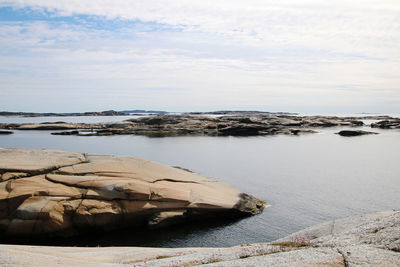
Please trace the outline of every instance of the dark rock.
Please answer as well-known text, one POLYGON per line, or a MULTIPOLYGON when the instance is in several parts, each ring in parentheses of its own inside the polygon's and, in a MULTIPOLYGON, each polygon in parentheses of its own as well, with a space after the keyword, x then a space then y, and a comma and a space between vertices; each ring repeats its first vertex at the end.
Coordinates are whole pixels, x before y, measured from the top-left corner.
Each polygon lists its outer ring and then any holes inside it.
POLYGON ((79 135, 79 131, 75 131, 77 130, 73 131, 69 131, 59 132, 54 132, 50 134, 54 135, 79 135))
POLYGON ((341 136, 345 136, 347 137, 356 136, 372 134, 377 134, 379 133, 365 131, 359 130, 344 130, 337 133, 338 134, 341 136))
POLYGON ((6 135, 13 134, 13 132, 11 131, 0 131, 0 135, 6 135))
POLYGON ((218 129, 218 134, 221 135, 241 136, 248 136, 259 135, 259 131, 263 128, 257 127, 259 126, 240 125, 235 125, 237 126, 232 126, 224 128, 218 129))
POLYGON ((400 119, 393 119, 391 120, 384 120, 374 123, 371 124, 371 127, 374 128, 391 129, 400 129, 400 119))
MULTIPOLYGON (((363 122, 357 120, 353 117, 346 118, 338 117, 308 116, 297 116, 260 113, 236 113, 229 116, 214 117, 208 116, 182 114, 178 115, 165 114, 126 120, 121 122, 84 124, 85 123, 61 123, 63 122, 34 124, 30 123, 19 124, 11 123, 4 123, 0 124, 0 129, 35 130, 76 130, 71 132, 62 132, 53 134, 60 135, 100 136, 115 135, 142 135, 154 137, 193 135, 224 136, 247 136, 268 135, 283 134, 296 135, 306 133, 314 133, 313 128, 321 128, 337 126, 345 126, 350 127, 363 125, 363 122), (84 133, 85 130, 91 130, 87 133, 84 133)), ((379 127, 395 127, 386 123, 379 127)), ((105 114, 114 114, 111 111, 105 114)))
POLYGON ((312 130, 296 129, 288 129, 291 131, 287 133, 290 134, 295 135, 304 134, 308 134, 317 133, 317 132, 312 130))
POLYGON ((362 126, 365 124, 361 121, 353 120, 355 121, 351 121, 349 122, 353 125, 351 126, 362 126))

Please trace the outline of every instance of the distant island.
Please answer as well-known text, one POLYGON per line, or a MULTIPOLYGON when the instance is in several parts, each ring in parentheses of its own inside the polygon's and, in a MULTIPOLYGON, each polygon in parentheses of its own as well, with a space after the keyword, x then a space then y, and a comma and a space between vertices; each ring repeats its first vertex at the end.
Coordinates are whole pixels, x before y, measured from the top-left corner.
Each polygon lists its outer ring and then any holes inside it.
POLYGON ((248 111, 226 110, 215 111, 199 112, 171 112, 159 110, 149 110, 135 109, 133 110, 126 110, 118 111, 112 110, 88 112, 77 112, 61 113, 51 112, 47 113, 33 112, 20 112, 0 111, 0 116, 11 116, 34 117, 55 117, 78 116, 123 116, 139 114, 168 114, 172 113, 174 114, 178 113, 190 115, 253 115, 298 115, 298 113, 284 112, 277 112, 255 111, 248 111))
POLYGON ((56 117, 77 116, 125 116, 135 114, 144 114, 142 113, 151 114, 163 114, 167 113, 166 111, 146 110, 128 110, 120 111, 110 110, 106 110, 108 111, 92 112, 84 112, 62 113, 47 113, 25 112, 16 112, 0 111, 0 116, 12 116, 35 117, 56 117))

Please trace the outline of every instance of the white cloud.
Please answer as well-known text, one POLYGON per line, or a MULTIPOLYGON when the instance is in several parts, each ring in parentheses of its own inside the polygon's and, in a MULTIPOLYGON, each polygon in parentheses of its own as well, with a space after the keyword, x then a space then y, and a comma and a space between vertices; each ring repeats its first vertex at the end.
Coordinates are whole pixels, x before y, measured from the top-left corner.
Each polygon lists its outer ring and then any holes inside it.
POLYGON ((400 3, 394 1, 360 0, 351 2, 342 0, 332 2, 311 0, 301 1, 288 0, 282 1, 130 1, 115 0, 79 1, 22 0, 18 1, 0 1, 0 5, 54 12, 59 16, 83 15, 122 20, 121 25, 110 29, 95 27, 84 23, 55 22, 51 20, 41 21, 0 22, 0 46, 1 51, 0 82, 9 89, 2 91, 2 106, 6 106, 22 92, 35 91, 56 98, 60 93, 72 99, 78 90, 92 92, 97 89, 98 94, 90 97, 100 102, 114 95, 121 105, 123 101, 131 100, 133 105, 162 105, 162 101, 172 103, 164 105, 177 109, 185 98, 200 107, 224 105, 237 106, 269 106, 278 102, 288 105, 312 105, 316 102, 334 106, 347 105, 352 101, 370 102, 375 97, 399 101, 400 39, 400 3), (139 21, 142 26, 136 26, 125 21, 139 21), (153 31, 154 23, 162 28, 153 31))

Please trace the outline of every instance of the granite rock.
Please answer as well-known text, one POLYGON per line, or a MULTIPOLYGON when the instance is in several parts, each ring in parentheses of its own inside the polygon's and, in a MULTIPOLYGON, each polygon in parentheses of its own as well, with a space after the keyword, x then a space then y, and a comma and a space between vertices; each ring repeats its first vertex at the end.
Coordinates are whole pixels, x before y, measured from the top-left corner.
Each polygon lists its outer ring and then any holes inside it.
POLYGON ((248 244, 227 248, 154 248, 132 247, 110 247, 96 248, 23 246, 13 245, 0 245, 0 265, 5 266, 126 266, 195 266, 199 265, 216 266, 332 266, 400 266, 400 253, 398 249, 400 234, 400 211, 387 211, 360 215, 328 222, 308 228, 276 241, 270 243, 248 244))
POLYGON ((228 214, 236 217, 257 214, 263 210, 265 203, 230 186, 185 170, 134 157, 123 157, 96 155, 50 150, 0 149, 0 235, 11 237, 17 236, 42 237, 54 235, 74 235, 93 230, 110 230, 123 228, 140 229, 147 227, 154 228, 195 219, 197 220, 211 216, 213 218, 228 214))

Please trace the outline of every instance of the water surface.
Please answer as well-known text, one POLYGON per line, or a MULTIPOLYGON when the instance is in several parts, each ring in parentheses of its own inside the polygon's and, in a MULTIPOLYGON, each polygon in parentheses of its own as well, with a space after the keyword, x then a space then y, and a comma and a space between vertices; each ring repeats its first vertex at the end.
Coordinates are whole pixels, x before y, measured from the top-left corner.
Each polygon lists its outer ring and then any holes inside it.
MULTIPOLYGON (((400 209, 400 163, 400 130, 371 129, 381 134, 356 137, 342 137, 333 133, 346 128, 328 128, 317 134, 298 136, 224 137, 175 137, 151 138, 140 136, 93 136, 89 137, 71 136, 54 136, 48 131, 17 131, 12 135, 0 136, 0 147, 43 148, 95 153, 136 156, 175 166, 182 166, 198 173, 230 184, 242 191, 253 195, 271 204, 262 214, 241 220, 220 225, 211 223, 190 228, 180 227, 159 231, 143 236, 133 232, 115 233, 88 239, 81 239, 79 245, 136 245, 173 247, 192 246, 231 246, 246 243, 271 241, 307 227, 325 221, 357 214, 382 210, 400 209)), ((363 130, 372 130, 367 127, 362 127, 363 130)))
POLYGON ((0 123, 33 123, 54 122, 59 122, 82 123, 93 123, 112 122, 116 122, 134 118, 138 118, 148 116, 148 113, 143 115, 137 115, 115 116, 56 116, 34 117, 12 116, 0 116, 0 123))

